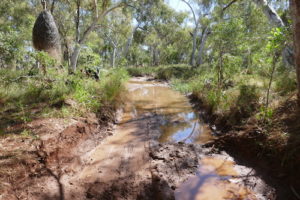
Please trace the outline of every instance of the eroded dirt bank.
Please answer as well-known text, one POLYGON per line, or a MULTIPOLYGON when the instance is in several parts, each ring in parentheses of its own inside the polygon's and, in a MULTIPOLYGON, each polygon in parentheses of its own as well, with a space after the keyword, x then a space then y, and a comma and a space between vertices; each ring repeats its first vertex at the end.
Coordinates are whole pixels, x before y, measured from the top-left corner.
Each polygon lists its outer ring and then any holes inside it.
POLYGON ((187 98, 169 88, 165 84, 138 79, 132 79, 128 85, 128 99, 116 126, 112 125, 104 126, 99 123, 95 115, 85 119, 75 119, 67 122, 56 119, 32 123, 27 125, 40 139, 24 140, 20 139, 13 144, 8 141, 1 141, 1 147, 5 148, 5 153, 1 153, 1 169, 5 170, 6 175, 1 177, 2 182, 0 199, 63 199, 67 200, 86 199, 167 199, 189 200, 196 199, 221 199, 274 199, 274 190, 259 178, 254 170, 237 164, 232 157, 223 152, 218 152, 213 148, 204 148, 203 145, 213 139, 208 125, 203 122, 193 110, 187 98), (25 157, 16 161, 10 152, 20 151, 25 157), (15 167, 17 162, 20 166, 20 176, 10 171, 9 166, 15 167), (27 149, 14 148, 15 146, 24 147, 27 149), (23 146, 23 142, 29 143, 23 146))
POLYGON ((229 116, 219 115, 215 113, 211 112, 211 108, 203 103, 197 96, 191 95, 189 97, 197 110, 200 110, 201 116, 208 122, 212 124, 216 127, 218 137, 215 138, 214 142, 205 146, 214 146, 219 149, 224 150, 234 157, 238 162, 255 169, 266 182, 274 188, 276 195, 276 199, 291 200, 295 200, 300 199, 300 169, 299 144, 300 113, 295 96, 291 96, 287 101, 281 103, 274 111, 271 123, 259 121, 254 115, 243 119, 243 123, 233 123, 229 120, 229 116))

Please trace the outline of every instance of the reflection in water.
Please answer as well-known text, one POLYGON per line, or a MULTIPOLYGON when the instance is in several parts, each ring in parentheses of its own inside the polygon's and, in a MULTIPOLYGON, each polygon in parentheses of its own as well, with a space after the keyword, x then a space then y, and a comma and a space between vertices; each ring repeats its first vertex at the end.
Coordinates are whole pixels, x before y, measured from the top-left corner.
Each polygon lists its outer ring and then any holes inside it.
POLYGON ((177 189, 175 191, 175 196, 177 200, 218 200, 231 199, 238 200, 236 199, 245 200, 255 200, 256 198, 250 190, 232 181, 233 177, 238 175, 234 168, 235 163, 233 162, 211 157, 206 158, 202 159, 201 168, 200 166, 199 170, 196 175, 190 178, 177 189))
MULTIPOLYGON (((161 135, 159 139, 160 142, 175 142, 196 143, 203 144, 213 139, 209 126, 201 121, 193 110, 186 97, 164 85, 156 82, 133 80, 127 85, 129 91, 127 95, 129 98, 125 108, 122 123, 133 121, 142 120, 146 118, 155 118, 159 123, 161 135)), ((238 199, 246 199, 251 200, 256 199, 252 191, 234 181, 234 177, 239 175, 234 168, 235 162, 213 157, 204 157, 201 161, 198 173, 180 186, 175 191, 176 200, 209 200, 238 199)))
POLYGON ((187 98, 179 93, 162 84, 155 82, 130 81, 127 88, 129 89, 128 102, 131 102, 126 106, 122 122, 126 122, 136 118, 143 117, 148 114, 151 114, 158 119, 161 131, 161 135, 159 139, 160 142, 174 142, 197 143, 205 143, 211 140, 212 136, 208 125, 201 123, 197 115, 193 110, 187 98))

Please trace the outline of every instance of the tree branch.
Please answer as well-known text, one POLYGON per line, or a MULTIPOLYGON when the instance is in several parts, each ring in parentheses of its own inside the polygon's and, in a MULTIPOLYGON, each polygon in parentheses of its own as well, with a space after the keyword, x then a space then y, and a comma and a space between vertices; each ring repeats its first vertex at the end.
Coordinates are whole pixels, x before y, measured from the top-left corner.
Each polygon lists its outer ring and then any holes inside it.
POLYGON ((98 8, 98 4, 97 0, 94 0, 95 14, 95 18, 99 18, 98 8))
POLYGON ((227 9, 233 4, 239 0, 234 0, 232 1, 227 5, 223 8, 223 12, 224 11, 227 9))
POLYGON ((75 18, 76 28, 76 41, 77 43, 80 39, 80 32, 79 28, 80 20, 80 14, 81 0, 77 0, 76 5, 76 9, 77 13, 75 14, 77 14, 75 18))
POLYGON ((101 17, 105 17, 106 15, 112 11, 125 5, 123 2, 120 3, 108 9, 104 12, 102 13, 101 17))
POLYGON ((118 4, 110 8, 105 11, 99 16, 97 17, 99 18, 95 18, 91 25, 85 30, 82 37, 79 41, 78 43, 80 44, 84 43, 86 39, 90 32, 91 32, 97 27, 97 23, 100 18, 104 18, 107 14, 114 10, 123 6, 125 4, 121 2, 121 3, 118 4))
POLYGON ((196 26, 197 25, 197 21, 195 13, 192 7, 189 2, 185 1, 187 0, 182 0, 183 2, 187 4, 191 11, 192 12, 195 25, 196 26))

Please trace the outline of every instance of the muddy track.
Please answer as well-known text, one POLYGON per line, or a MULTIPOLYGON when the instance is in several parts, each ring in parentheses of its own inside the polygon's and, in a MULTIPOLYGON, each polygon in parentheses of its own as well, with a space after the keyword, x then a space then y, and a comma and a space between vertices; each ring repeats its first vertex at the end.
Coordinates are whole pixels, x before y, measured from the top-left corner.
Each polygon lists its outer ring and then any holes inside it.
MULTIPOLYGON (((275 199, 273 189, 266 185, 256 174, 254 170, 236 164, 233 158, 223 152, 219 152, 212 148, 204 148, 202 144, 210 140, 211 136, 204 124, 196 116, 186 98, 178 93, 173 91, 164 84, 146 81, 142 79, 134 79, 128 85, 128 100, 123 109, 122 115, 117 125, 101 126, 95 116, 88 119, 74 120, 63 128, 53 130, 42 136, 40 141, 36 143, 35 159, 39 164, 35 165, 34 172, 22 183, 11 189, 16 194, 8 196, 0 196, 0 198, 38 200, 46 199, 73 200, 82 200, 86 199, 99 200, 115 200, 154 199, 161 200, 176 199, 180 200, 207 199, 275 199)), ((32 124, 32 127, 38 127, 36 132, 46 133, 49 129, 44 129, 43 123, 32 124)))

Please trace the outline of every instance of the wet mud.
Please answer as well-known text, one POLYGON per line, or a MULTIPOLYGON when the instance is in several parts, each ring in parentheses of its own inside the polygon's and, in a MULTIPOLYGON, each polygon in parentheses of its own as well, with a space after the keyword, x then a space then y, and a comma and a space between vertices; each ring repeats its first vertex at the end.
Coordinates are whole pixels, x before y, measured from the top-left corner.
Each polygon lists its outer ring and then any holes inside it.
MULTIPOLYGON (((205 124, 198 114, 193 109, 187 98, 181 94, 172 90, 166 85, 161 83, 139 80, 137 79, 128 83, 129 93, 129 101, 124 110, 125 116, 121 123, 129 122, 137 118, 147 120, 151 126, 146 128, 149 136, 150 168, 152 180, 152 185, 157 185, 162 189, 161 193, 166 193, 166 198, 182 200, 205 199, 274 199, 274 190, 256 175, 255 171, 244 166, 241 166, 235 163, 234 159, 224 152, 214 153, 212 149, 201 146, 213 140, 214 134, 208 124, 205 124), (145 118, 139 118, 142 116, 148 116, 145 118)), ((152 188, 153 192, 158 189, 152 188)))
MULTIPOLYGON (((39 160, 40 166, 34 176, 26 180, 22 187, 15 189, 15 196, 11 195, 10 199, 21 199, 40 200, 44 199, 79 200, 89 199, 96 200, 120 200, 124 199, 167 200, 172 199, 181 200, 212 199, 210 200, 227 199, 274 199, 273 189, 257 176, 254 170, 237 164, 234 159, 224 152, 219 152, 212 148, 205 148, 205 143, 213 141, 214 135, 210 127, 201 120, 185 96, 171 89, 164 83, 149 81, 145 78, 137 78, 129 81, 127 85, 126 102, 121 111, 115 126, 109 126, 109 130, 102 130, 94 116, 91 120, 74 121, 59 129, 53 129, 53 134, 41 134, 43 142, 38 145, 39 149, 37 156, 39 160)), ((38 131, 43 132, 49 131, 49 129, 44 130, 41 122, 38 131)), ((4 199, 0 194, 0 200, 4 199)))

